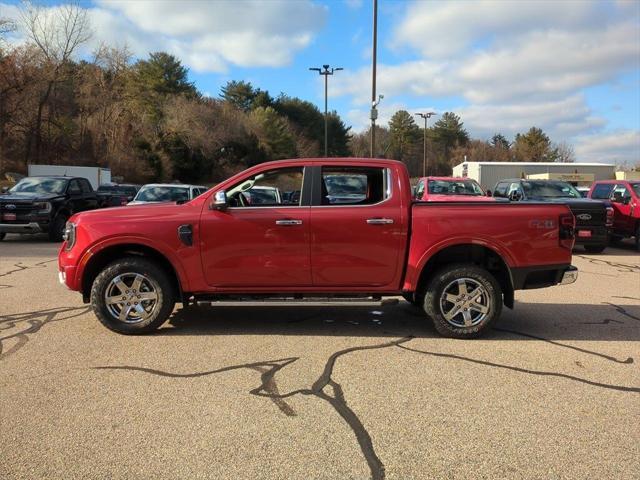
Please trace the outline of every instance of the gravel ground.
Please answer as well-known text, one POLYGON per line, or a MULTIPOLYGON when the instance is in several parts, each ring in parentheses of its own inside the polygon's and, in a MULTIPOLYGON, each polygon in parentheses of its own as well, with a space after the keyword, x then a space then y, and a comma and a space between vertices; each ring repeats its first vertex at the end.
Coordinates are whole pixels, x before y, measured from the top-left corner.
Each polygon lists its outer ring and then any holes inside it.
POLYGON ((41 238, 10 235, 0 245, 0 478, 217 479, 439 479, 524 478, 528 479, 637 478, 640 467, 640 255, 629 246, 609 249, 601 255, 573 254, 581 275, 574 285, 516 293, 516 310, 506 310, 493 332, 478 341, 460 341, 440 338, 417 309, 404 302, 386 307, 232 307, 177 309, 170 321, 154 336, 124 337, 104 329, 78 295, 57 284, 56 247, 41 238))

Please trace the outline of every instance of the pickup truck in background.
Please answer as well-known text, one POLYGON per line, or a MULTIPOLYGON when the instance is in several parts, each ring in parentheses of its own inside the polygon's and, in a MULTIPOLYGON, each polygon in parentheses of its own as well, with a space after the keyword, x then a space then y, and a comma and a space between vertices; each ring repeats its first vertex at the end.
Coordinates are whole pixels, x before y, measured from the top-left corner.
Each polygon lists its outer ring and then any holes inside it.
POLYGON ((475 180, 469 178, 447 177, 424 177, 419 179, 416 185, 415 196, 415 200, 422 201, 496 201, 487 195, 475 180))
POLYGON ((494 198, 507 198, 513 202, 531 202, 560 203, 568 206, 576 217, 576 245, 582 245, 588 253, 602 253, 609 243, 609 230, 613 224, 613 209, 603 202, 584 198, 571 184, 562 181, 552 180, 512 179, 505 179, 496 184, 493 194, 494 198))
POLYGON ((514 308, 514 290, 538 288, 575 282, 578 270, 570 264, 574 237, 574 216, 565 204, 481 202, 413 202, 409 177, 404 163, 379 159, 328 158, 287 160, 260 164, 236 175, 187 203, 132 206, 74 215, 66 225, 65 241, 59 252, 59 280, 70 289, 81 293, 85 302, 90 302, 98 319, 111 330, 128 335, 153 331, 168 319, 177 300, 184 305, 273 297, 293 302, 304 297, 379 299, 402 295, 421 308, 442 335, 459 338, 474 338, 486 331, 499 318, 503 305, 514 308), (300 192, 300 196, 280 196, 277 203, 247 203, 243 193, 264 185, 284 192, 300 192))
POLYGON ((51 241, 61 241, 67 220, 75 213, 99 208, 98 196, 86 178, 59 176, 44 176, 42 177, 26 177, 22 179, 7 192, 0 195, 0 240, 4 239, 7 233, 31 234, 40 233, 47 233, 51 241))
POLYGON ((610 180, 598 181, 593 184, 588 194, 588 198, 609 202, 614 212, 613 225, 610 239, 613 243, 621 240, 626 237, 635 237, 635 243, 636 249, 640 251, 640 181, 610 180))

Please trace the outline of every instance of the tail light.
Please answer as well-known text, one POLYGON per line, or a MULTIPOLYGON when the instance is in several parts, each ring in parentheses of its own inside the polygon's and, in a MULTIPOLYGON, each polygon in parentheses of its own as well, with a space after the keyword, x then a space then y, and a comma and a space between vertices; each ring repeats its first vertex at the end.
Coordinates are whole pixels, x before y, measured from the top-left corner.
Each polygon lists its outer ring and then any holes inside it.
POLYGON ((561 246, 569 249, 573 249, 575 238, 575 217, 570 213, 560 215, 559 220, 559 242, 561 246))
POLYGON ((606 207, 606 227, 611 227, 613 226, 614 214, 614 209, 611 207, 606 207))

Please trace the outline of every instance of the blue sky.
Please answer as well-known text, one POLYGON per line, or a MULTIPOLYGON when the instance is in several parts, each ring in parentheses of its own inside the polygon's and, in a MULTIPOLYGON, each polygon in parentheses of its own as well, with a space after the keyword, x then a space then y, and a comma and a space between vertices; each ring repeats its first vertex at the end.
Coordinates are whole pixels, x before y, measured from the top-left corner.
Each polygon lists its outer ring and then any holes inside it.
MULTIPOLYGON (((578 160, 634 165, 640 163, 640 0, 583 1, 509 1, 401 1, 379 0, 378 49, 378 93, 385 94, 379 110, 382 124, 400 107, 413 112, 428 109, 438 112, 455 111, 474 138, 487 139, 497 131, 510 138, 534 125, 544 129, 554 141, 572 144, 578 160)), ((177 55, 190 70, 190 77, 202 92, 216 97, 227 80, 246 80, 276 96, 281 91, 323 105, 323 79, 307 68, 328 64, 346 69, 330 78, 329 109, 335 109, 356 132, 367 126, 371 91, 371 0, 312 0, 160 1, 147 0, 125 1, 96 0, 81 2, 89 13, 94 35, 82 54, 86 55, 100 41, 117 46, 126 43, 136 57, 144 57, 149 51, 164 50, 177 55)), ((0 16, 16 17, 17 1, 0 0, 0 16)), ((52 9, 61 2, 48 1, 52 9)), ((21 41, 19 32, 12 41, 21 41)))

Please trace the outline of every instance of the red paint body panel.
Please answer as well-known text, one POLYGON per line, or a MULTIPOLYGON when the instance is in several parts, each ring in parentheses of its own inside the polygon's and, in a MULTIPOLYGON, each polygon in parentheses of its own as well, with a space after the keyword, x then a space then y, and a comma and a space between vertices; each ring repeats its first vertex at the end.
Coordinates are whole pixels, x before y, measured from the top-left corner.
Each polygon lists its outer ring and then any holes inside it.
POLYGON ((640 183, 639 181, 617 180, 607 180, 603 181, 598 181, 593 183, 587 197, 591 199, 595 188, 599 185, 611 185, 614 189, 617 185, 626 187, 631 196, 629 203, 625 205, 625 203, 615 202, 609 197, 609 204, 614 210, 613 228, 612 229, 613 233, 625 236, 632 236, 636 233, 640 220, 640 197, 636 192, 632 185, 640 183))
POLYGON ((431 256, 447 246, 463 244, 484 245, 498 253, 509 267, 517 267, 571 264, 571 250, 558 244, 558 219, 561 214, 570 214, 568 207, 560 205, 518 204, 486 202, 412 204, 408 172, 403 164, 392 160, 352 159, 301 159, 265 163, 238 174, 186 204, 155 204, 91 211, 73 216, 71 220, 76 224, 76 243, 69 252, 62 246, 59 255, 59 270, 66 272, 66 285, 73 290, 81 290, 83 275, 88 264, 97 253, 113 245, 138 244, 153 249, 166 258, 174 268, 183 291, 195 294, 231 293, 358 293, 362 292, 391 294, 414 289, 421 270, 431 256), (294 166, 311 166, 340 165, 386 168, 390 175, 390 196, 376 205, 293 206, 229 208, 223 211, 209 209, 214 194, 260 172, 294 166), (194 243, 189 247, 180 241, 177 232, 180 225, 192 225, 194 243), (293 226, 276 225, 276 220, 301 220, 301 224, 293 226), (368 224, 367 219, 389 219, 386 224, 368 224))

